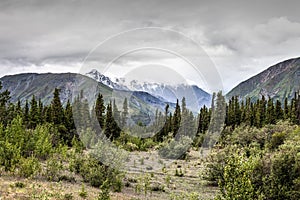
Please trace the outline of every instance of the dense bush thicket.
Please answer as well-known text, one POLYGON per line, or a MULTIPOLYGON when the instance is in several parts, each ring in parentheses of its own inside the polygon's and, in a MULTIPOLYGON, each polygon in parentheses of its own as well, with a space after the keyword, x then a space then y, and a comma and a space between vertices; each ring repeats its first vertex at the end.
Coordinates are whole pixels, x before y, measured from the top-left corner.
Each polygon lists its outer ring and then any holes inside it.
MULTIPOLYGON (((212 185, 219 186, 220 190, 220 195, 215 199, 264 199, 268 200, 287 199, 300 199, 300 166, 299 159, 300 129, 298 125, 300 124, 300 96, 296 92, 294 98, 288 103, 287 97, 283 103, 277 100, 275 104, 271 98, 267 99, 264 96, 260 99, 253 103, 249 97, 244 102, 233 96, 226 105, 226 114, 224 127, 222 131, 221 136, 211 154, 207 159, 206 171, 203 175, 206 180, 212 185)), ((205 123, 200 120, 199 127, 205 126, 205 123)), ((201 114, 205 116, 204 109, 201 114)))
POLYGON ((300 128, 288 122, 281 121, 274 125, 268 125, 262 128, 251 127, 246 125, 238 126, 232 133, 228 133, 219 147, 215 149, 213 154, 210 156, 206 172, 204 176, 211 184, 219 185, 221 193, 217 199, 300 199, 300 164, 299 160, 300 144, 300 128))

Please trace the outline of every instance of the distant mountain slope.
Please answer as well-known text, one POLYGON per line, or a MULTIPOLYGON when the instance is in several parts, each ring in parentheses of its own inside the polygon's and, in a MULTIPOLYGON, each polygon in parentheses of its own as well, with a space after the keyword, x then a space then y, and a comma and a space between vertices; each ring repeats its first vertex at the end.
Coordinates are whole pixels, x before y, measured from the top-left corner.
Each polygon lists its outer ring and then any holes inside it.
MULTIPOLYGON (((82 75, 71 73, 64 73, 60 74, 50 73, 43 74, 31 73, 24 73, 26 74, 21 74, 5 76, 0 79, 2 83, 4 89, 8 89, 11 93, 11 101, 16 102, 19 98, 23 103, 26 99, 30 100, 33 94, 36 98, 40 98, 45 104, 49 104, 51 101, 54 88, 58 88, 61 89, 61 97, 62 103, 66 103, 68 99, 72 100, 73 98, 79 94, 80 90, 86 90, 87 95, 89 91, 99 91, 105 95, 109 95, 112 91, 110 88, 100 83, 97 83, 92 79, 82 75)), ((91 94, 85 98, 89 99, 96 94, 91 94)))
MULTIPOLYGON (((125 90, 115 90, 93 79, 83 75, 71 73, 47 73, 45 74, 29 73, 20 74, 5 76, 0 79, 4 90, 8 89, 11 93, 11 102, 16 103, 19 98, 23 105, 26 100, 30 100, 34 94, 37 99, 41 99, 44 104, 50 104, 53 97, 53 92, 55 88, 59 88, 61 90, 60 97, 63 104, 66 104, 68 99, 73 100, 83 89, 83 95, 88 101, 90 106, 94 105, 95 100, 99 92, 103 95, 106 102, 115 98, 120 111, 122 108, 123 102, 126 96, 127 97, 131 114, 137 116, 135 119, 139 121, 138 115, 142 115, 146 121, 142 121, 146 124, 150 121, 150 118, 154 116, 156 108, 164 113, 164 109, 167 103, 145 92, 141 92, 139 91, 133 92, 125 90)), ((170 104, 171 108, 169 109, 173 110, 175 104, 170 104)))
POLYGON ((130 81, 130 83, 126 83, 126 79, 118 79, 114 80, 102 74, 95 69, 94 69, 85 75, 113 89, 118 90, 137 91, 142 92, 146 92, 156 97, 162 101, 166 102, 175 103, 177 99, 181 100, 184 96, 186 99, 186 103, 188 108, 194 112, 197 113, 203 105, 209 106, 211 102, 211 95, 195 85, 187 85, 183 84, 173 85, 169 85, 161 83, 157 83, 141 82, 134 80, 130 81))
POLYGON ((238 96, 242 98, 250 97, 254 100, 261 97, 262 94, 267 97, 269 96, 272 98, 282 100, 286 97, 291 98, 293 97, 295 91, 298 91, 300 88, 300 58, 293 58, 295 59, 290 59, 279 63, 275 65, 270 67, 262 72, 241 83, 230 91, 226 96, 229 98, 233 96, 238 96))
POLYGON ((170 85, 158 83, 150 83, 146 82, 140 83, 136 81, 131 81, 129 88, 132 90, 139 91, 143 91, 147 92, 152 95, 162 99, 165 99, 166 101, 175 103, 177 99, 181 100, 184 96, 186 99, 187 107, 193 111, 198 112, 200 108, 204 105, 209 106, 211 102, 211 95, 195 85, 177 84, 179 85, 170 85))

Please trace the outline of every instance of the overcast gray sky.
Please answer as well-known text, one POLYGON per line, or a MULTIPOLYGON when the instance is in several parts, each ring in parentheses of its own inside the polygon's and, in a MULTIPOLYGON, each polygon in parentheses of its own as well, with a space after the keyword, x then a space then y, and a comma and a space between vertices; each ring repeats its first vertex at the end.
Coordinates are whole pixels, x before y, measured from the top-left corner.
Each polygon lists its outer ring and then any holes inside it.
MULTIPOLYGON (((270 0, 260 1, 237 1, 165 0, 132 0, 68 1, 0 0, 0 76, 24 72, 80 72, 83 61, 91 50, 112 36, 133 29, 147 27, 159 27, 184 34, 183 38, 175 34, 167 34, 140 32, 132 32, 118 39, 114 39, 100 48, 96 55, 98 63, 93 63, 95 67, 108 62, 118 54, 127 53, 120 50, 129 50, 138 47, 159 47, 162 43, 165 50, 180 51, 187 59, 207 54, 219 73, 226 92, 242 81, 282 60, 300 56, 300 26, 299 1, 270 0), (196 51, 192 45, 193 41, 206 53, 196 51), (136 41, 139 45, 135 46, 136 41)), ((152 51, 134 51, 113 62, 112 69, 107 74, 119 76, 117 67, 136 64, 143 66, 151 64, 181 68, 178 73, 188 80, 201 86, 203 81, 193 77, 193 71, 184 68, 178 55, 152 51)), ((212 65, 207 65, 206 61, 195 64, 203 67, 212 67, 212 65)), ((210 80, 216 77, 214 73, 210 73, 210 80)), ((209 90, 207 86, 202 87, 209 90)))

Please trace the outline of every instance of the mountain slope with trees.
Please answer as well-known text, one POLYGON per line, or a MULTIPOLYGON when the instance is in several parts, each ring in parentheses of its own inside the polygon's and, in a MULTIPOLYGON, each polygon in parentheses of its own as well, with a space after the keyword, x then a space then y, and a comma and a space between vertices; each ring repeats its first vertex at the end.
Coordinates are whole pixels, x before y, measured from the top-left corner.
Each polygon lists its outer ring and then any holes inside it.
MULTIPOLYGON (((40 100, 43 104, 50 104, 52 99, 52 94, 55 88, 60 88, 60 97, 63 105, 67 105, 68 99, 72 103, 76 96, 80 95, 81 91, 83 91, 83 95, 87 100, 91 110, 93 104, 99 92, 102 94, 105 102, 109 102, 112 97, 121 99, 122 103, 124 97, 128 97, 128 104, 134 117, 134 121, 137 122, 141 118, 138 116, 148 116, 143 118, 143 123, 149 123, 150 118, 154 116, 156 107, 157 108, 162 111, 167 103, 156 97, 145 92, 135 91, 137 92, 123 91, 115 91, 109 87, 86 76, 80 74, 70 73, 48 73, 44 74, 30 73, 20 74, 5 76, 0 79, 4 90, 9 90, 11 94, 10 102, 15 103, 20 99, 21 105, 25 105, 26 100, 30 100, 33 95, 35 96, 36 100, 40 100)), ((170 109, 173 110, 174 104, 170 104, 170 109)))

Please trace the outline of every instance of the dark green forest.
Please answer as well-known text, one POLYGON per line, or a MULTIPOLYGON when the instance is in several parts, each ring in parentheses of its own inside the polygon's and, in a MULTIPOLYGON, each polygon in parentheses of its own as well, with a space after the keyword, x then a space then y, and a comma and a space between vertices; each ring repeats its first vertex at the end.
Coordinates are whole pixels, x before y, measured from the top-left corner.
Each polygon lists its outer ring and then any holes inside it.
POLYGON ((40 178, 50 181, 74 181, 73 173, 81 176, 84 181, 95 187, 100 188, 99 199, 109 199, 110 190, 117 192, 124 186, 122 172, 103 163, 93 154, 85 153, 99 143, 99 138, 104 136, 118 146, 128 151, 146 151, 159 146, 159 153, 163 158, 178 159, 184 159, 189 148, 201 149, 207 143, 206 139, 209 134, 220 132, 220 137, 210 142, 214 145, 211 155, 206 158, 206 169, 202 176, 209 185, 218 186, 220 191, 216 199, 300 199, 300 127, 300 95, 296 93, 291 100, 287 99, 283 102, 262 96, 259 100, 253 101, 249 98, 242 100, 237 97, 233 97, 226 102, 221 92, 213 94, 211 107, 203 106, 196 115, 186 107, 185 98, 177 102, 172 113, 168 104, 163 112, 156 110, 154 123, 147 127, 141 122, 134 125, 128 124, 129 110, 128 100, 124 99, 123 108, 118 107, 113 99, 109 102, 105 102, 102 95, 98 94, 92 109, 82 94, 70 100, 63 106, 60 99, 60 89, 54 89, 51 104, 45 105, 34 96, 24 102, 19 101, 15 104, 10 102, 10 92, 6 90, 0 93, 0 172, 27 178, 40 178), (157 130, 157 127, 163 127, 150 138, 135 137, 133 132, 157 130))

